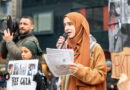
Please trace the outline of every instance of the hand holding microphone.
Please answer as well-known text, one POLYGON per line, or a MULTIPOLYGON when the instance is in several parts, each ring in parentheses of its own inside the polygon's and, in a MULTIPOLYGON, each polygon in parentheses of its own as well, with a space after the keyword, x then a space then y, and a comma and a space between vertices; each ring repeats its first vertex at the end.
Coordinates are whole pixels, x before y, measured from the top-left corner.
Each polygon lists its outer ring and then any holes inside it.
POLYGON ((65 48, 65 42, 67 38, 68 34, 67 36, 67 33, 64 33, 63 36, 60 36, 57 42, 56 46, 58 49, 62 49, 65 48))

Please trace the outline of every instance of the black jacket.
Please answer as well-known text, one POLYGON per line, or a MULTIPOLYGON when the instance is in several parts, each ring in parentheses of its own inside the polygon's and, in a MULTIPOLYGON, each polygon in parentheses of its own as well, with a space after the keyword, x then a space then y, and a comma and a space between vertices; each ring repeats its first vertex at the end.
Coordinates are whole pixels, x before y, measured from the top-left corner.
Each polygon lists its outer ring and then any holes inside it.
POLYGON ((107 84, 107 90, 119 90, 117 88, 117 84, 118 80, 113 78, 111 78, 111 72, 110 70, 107 74, 106 80, 107 84), (111 85, 115 86, 113 87, 115 88, 111 88, 111 85))

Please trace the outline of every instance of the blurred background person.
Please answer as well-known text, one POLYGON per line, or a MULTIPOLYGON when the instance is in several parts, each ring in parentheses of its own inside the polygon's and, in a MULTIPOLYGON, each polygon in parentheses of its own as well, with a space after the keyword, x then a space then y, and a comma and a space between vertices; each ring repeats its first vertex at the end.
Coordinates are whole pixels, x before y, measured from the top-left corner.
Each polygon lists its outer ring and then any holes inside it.
POLYGON ((111 78, 112 72, 112 65, 111 61, 106 61, 107 67, 107 75, 106 79, 107 85, 107 90, 118 90, 117 87, 117 85, 118 79, 111 78))
POLYGON ((15 37, 13 33, 11 34, 10 30, 9 29, 5 30, 4 29, 4 33, 3 40, 1 46, 1 52, 2 58, 6 59, 7 60, 17 60, 22 59, 21 57, 21 53, 20 46, 23 46, 21 45, 28 41, 35 41, 37 45, 38 44, 39 44, 37 39, 32 33, 33 28, 34 30, 34 23, 32 18, 28 16, 23 16, 20 21, 19 24, 19 30, 18 28, 19 32, 19 35, 17 37, 17 41, 13 40, 16 39, 13 37, 15 37))
POLYGON ((25 43, 24 43, 21 48, 21 55, 23 60, 25 60, 38 59, 39 61, 38 69, 38 73, 35 75, 34 76, 34 81, 38 82, 37 83, 36 90, 46 90, 47 84, 47 80, 44 74, 43 75, 41 64, 42 52, 41 48, 34 42, 33 41, 29 41, 25 43))
POLYGON ((1 55, 3 59, 7 60, 6 63, 6 71, 4 72, 7 72, 7 67, 9 59, 10 60, 20 60, 22 59, 21 55, 21 51, 20 48, 22 45, 23 44, 28 41, 35 41, 37 45, 38 44, 39 46, 39 43, 36 37, 32 34, 32 30, 34 29, 34 23, 32 18, 28 16, 23 16, 20 21, 19 24, 19 26, 16 30, 17 33, 18 31, 17 36, 15 33, 11 33, 11 30, 9 28, 6 30, 4 30, 3 41, 1 43, 1 55))
POLYGON ((9 70, 8 71, 11 76, 13 72, 13 64, 9 64, 9 70))

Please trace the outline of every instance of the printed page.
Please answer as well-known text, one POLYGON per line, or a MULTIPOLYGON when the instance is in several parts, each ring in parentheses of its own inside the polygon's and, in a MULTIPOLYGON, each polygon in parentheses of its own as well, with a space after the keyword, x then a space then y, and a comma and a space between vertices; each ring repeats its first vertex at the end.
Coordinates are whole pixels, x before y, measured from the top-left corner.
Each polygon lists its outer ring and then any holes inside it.
POLYGON ((74 56, 74 51, 71 49, 57 49, 51 48, 47 48, 46 50, 48 55, 49 54, 59 53, 66 52, 64 53, 69 52, 69 56, 73 62, 74 56))
POLYGON ((70 69, 69 71, 68 64, 74 63, 73 62, 74 55, 73 50, 61 49, 47 49, 47 54, 44 55, 46 62, 50 70, 54 75, 54 76, 58 77, 63 75, 67 75, 71 74, 70 69))

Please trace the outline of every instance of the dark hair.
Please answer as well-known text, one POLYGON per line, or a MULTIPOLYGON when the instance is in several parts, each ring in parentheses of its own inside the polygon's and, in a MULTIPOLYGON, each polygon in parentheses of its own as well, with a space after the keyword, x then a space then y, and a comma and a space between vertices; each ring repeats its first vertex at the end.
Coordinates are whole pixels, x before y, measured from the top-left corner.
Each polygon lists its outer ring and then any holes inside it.
POLYGON ((13 68, 13 64, 9 64, 9 68, 10 70, 12 66, 13 68))
POLYGON ((29 16, 24 16, 21 18, 25 18, 30 20, 32 25, 33 24, 34 24, 33 18, 29 16))

